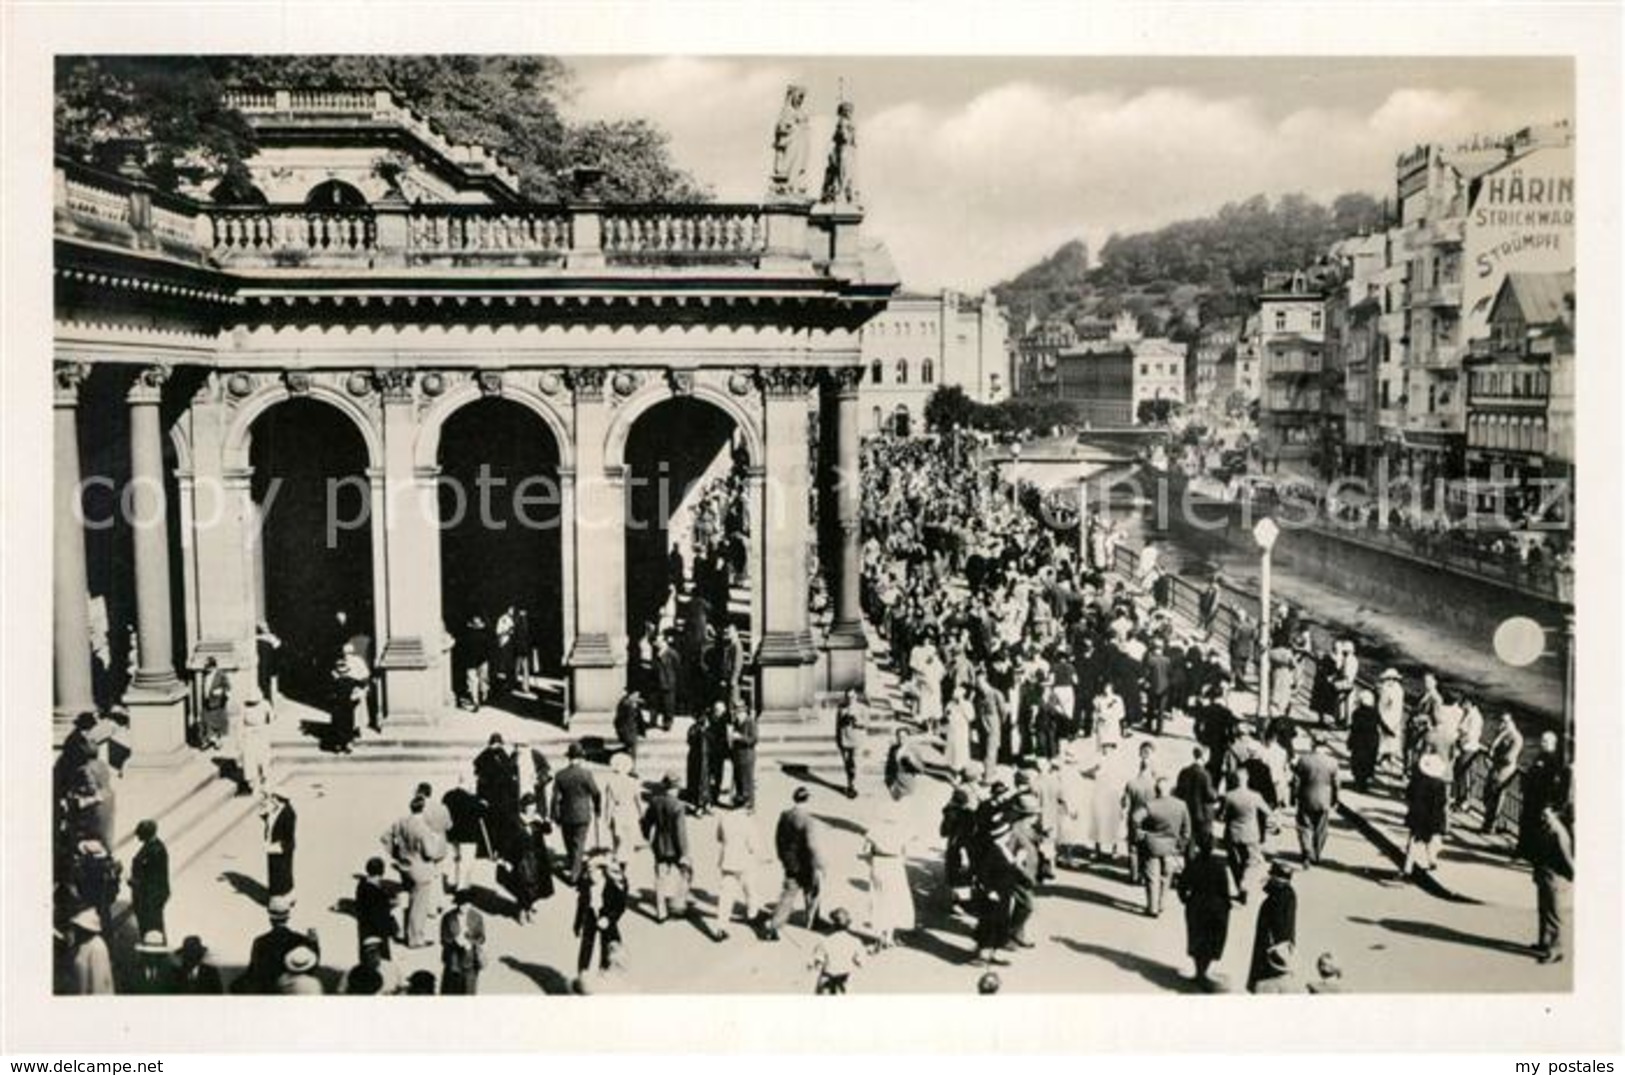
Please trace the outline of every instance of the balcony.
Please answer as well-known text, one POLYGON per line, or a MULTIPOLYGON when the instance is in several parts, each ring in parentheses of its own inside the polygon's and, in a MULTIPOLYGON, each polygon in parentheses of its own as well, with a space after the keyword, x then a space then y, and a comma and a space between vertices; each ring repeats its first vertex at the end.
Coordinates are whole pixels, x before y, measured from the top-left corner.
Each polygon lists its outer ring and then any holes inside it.
POLYGON ((1418 433, 1451 434, 1462 434, 1465 430, 1464 416, 1458 413, 1436 412, 1435 413, 1407 414, 1404 428, 1409 432, 1418 433))
MULTIPOLYGON (((856 244, 861 216, 843 209, 792 204, 745 205, 703 204, 638 205, 566 204, 478 205, 454 204, 415 205, 380 203, 358 209, 288 205, 223 207, 158 193, 122 178, 63 164, 57 168, 55 212, 57 237, 130 250, 153 250, 192 265, 270 277, 351 274, 358 270, 524 270, 593 275, 657 272, 704 275, 768 272, 777 277, 862 276, 867 255, 856 244)), ((325 107, 361 106, 354 92, 335 93, 316 102, 325 107)))
POLYGON ((1461 305, 1463 289, 1460 280, 1446 280, 1421 290, 1412 305, 1420 305, 1432 307, 1457 307, 1461 305))
POLYGON ((1469 353, 1467 346, 1457 343, 1441 343, 1425 348, 1418 348, 1411 353, 1409 365, 1413 367, 1434 370, 1460 370, 1463 358, 1469 353))
POLYGON ((1278 376, 1294 376, 1320 373, 1323 368, 1322 356, 1318 354, 1306 354, 1299 352, 1268 354, 1265 364, 1267 376, 1272 378, 1278 376))
POLYGON ((1460 245, 1464 240, 1466 218, 1462 216, 1451 216, 1429 221, 1411 231, 1407 237, 1407 248, 1414 252, 1441 245, 1448 246, 1460 245))
POLYGON ((440 155, 470 171, 495 176, 516 194, 519 189, 520 177, 483 146, 453 143, 424 118, 397 101, 388 90, 354 89, 226 91, 225 103, 243 114, 253 126, 348 124, 374 124, 403 129, 440 155))

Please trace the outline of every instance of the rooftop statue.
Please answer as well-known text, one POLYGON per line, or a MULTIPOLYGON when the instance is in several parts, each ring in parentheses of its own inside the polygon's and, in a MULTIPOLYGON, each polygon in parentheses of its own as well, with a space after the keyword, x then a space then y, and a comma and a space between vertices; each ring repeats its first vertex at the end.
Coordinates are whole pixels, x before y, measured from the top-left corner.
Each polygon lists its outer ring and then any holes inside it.
POLYGON ((838 106, 837 118, 823 181, 822 200, 829 203, 856 204, 858 200, 855 171, 857 137, 852 102, 842 101, 838 106))
POLYGON ((804 109, 806 91, 803 86, 792 84, 786 88, 785 100, 774 129, 773 142, 774 154, 771 191, 774 195, 795 197, 805 195, 807 186, 808 150, 808 118, 804 109))

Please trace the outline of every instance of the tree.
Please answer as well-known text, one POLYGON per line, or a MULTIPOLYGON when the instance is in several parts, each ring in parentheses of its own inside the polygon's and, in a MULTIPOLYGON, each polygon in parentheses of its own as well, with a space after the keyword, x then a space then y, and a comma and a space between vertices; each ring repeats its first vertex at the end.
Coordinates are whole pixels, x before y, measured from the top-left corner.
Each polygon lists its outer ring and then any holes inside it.
POLYGON ((951 430, 956 426, 970 428, 979 424, 983 407, 968 397, 962 387, 957 385, 945 385, 937 387, 928 399, 924 409, 924 420, 928 428, 939 432, 951 430))
POLYGON ((709 193, 673 163, 665 134, 643 120, 594 121, 572 126, 563 117, 559 106, 572 90, 572 73, 563 62, 552 57, 451 55, 437 56, 389 55, 356 56, 274 55, 189 57, 67 57, 57 62, 57 149, 77 159, 96 161, 98 148, 123 137, 146 141, 148 176, 163 189, 175 189, 183 165, 218 175, 246 174, 243 164, 255 151, 253 132, 241 115, 224 103, 226 89, 380 88, 389 90, 409 107, 426 117, 452 141, 486 146, 519 175, 522 195, 535 200, 558 200, 568 195, 567 172, 572 165, 591 164, 606 169, 601 191, 607 200, 703 200, 709 193))
POLYGON ((1136 420, 1138 424, 1165 426, 1180 410, 1175 400, 1160 398, 1141 400, 1136 410, 1136 420))

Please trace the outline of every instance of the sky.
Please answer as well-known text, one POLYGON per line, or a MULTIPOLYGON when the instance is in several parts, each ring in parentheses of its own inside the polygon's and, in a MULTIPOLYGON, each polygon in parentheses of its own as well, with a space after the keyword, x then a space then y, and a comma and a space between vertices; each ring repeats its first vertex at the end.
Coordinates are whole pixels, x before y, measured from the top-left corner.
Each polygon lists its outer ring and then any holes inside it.
POLYGON ((858 128, 857 184, 867 213, 864 232, 885 242, 908 289, 981 289, 1014 274, 1071 239, 1083 238, 1095 252, 1106 238, 1212 212, 1228 201, 1300 191, 1324 201, 1349 190, 1392 196, 1394 156, 1424 141, 1446 142, 1573 116, 1572 66, 1566 59, 1481 58, 861 57, 569 57, 577 79, 567 110, 575 119, 645 117, 670 133, 675 160, 725 201, 758 201, 765 194, 771 159, 771 131, 789 81, 807 85, 812 135, 811 185, 818 184, 842 87, 855 105, 858 128))

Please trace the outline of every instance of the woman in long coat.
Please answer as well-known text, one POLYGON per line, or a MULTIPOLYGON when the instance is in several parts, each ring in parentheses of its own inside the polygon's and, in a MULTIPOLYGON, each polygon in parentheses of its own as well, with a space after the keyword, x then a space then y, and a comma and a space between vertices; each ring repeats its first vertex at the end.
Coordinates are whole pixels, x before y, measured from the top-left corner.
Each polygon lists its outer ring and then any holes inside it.
POLYGON ((1421 758, 1408 786, 1406 819, 1408 831, 1405 859, 1401 869, 1401 877, 1409 877, 1414 867, 1430 872, 1436 868, 1439 848, 1448 824, 1448 786, 1445 779, 1449 769, 1438 754, 1428 753, 1421 758))
POLYGON ((1365 791, 1375 777, 1383 741, 1383 726, 1372 691, 1362 689, 1359 702, 1352 715, 1348 740, 1351 773, 1356 790, 1365 791))
POLYGON ((1268 956, 1269 950, 1282 942, 1296 943, 1296 893, 1292 886, 1291 866, 1278 861, 1273 865, 1264 890, 1265 894, 1259 910, 1247 984, 1248 991, 1252 992, 1260 980, 1276 973, 1270 966, 1268 956))
POLYGON ((1118 746, 1111 740, 1102 740, 1100 760, 1095 772, 1095 783, 1088 816, 1087 835, 1097 851, 1114 857, 1118 844, 1125 840, 1126 828, 1123 805, 1124 792, 1137 766, 1133 753, 1118 746))
POLYGON ((689 803, 697 813, 708 813, 711 805, 711 776, 713 765, 711 754, 713 739, 710 714, 702 711, 694 719, 688 732, 687 775, 687 787, 689 803))
POLYGON ((516 837, 515 858, 509 882, 509 886, 518 904, 518 920, 523 923, 531 921, 535 904, 538 900, 550 898, 554 893, 553 862, 546 838, 549 826, 537 811, 537 803, 531 795, 525 795, 521 801, 521 813, 516 837))
POLYGON ((1222 958, 1227 943, 1229 918, 1232 904, 1229 878, 1224 860, 1210 845, 1183 869, 1177 880, 1178 892, 1183 902, 1187 941, 1186 949, 1194 964, 1196 978, 1203 983, 1211 982, 1208 969, 1222 958))

